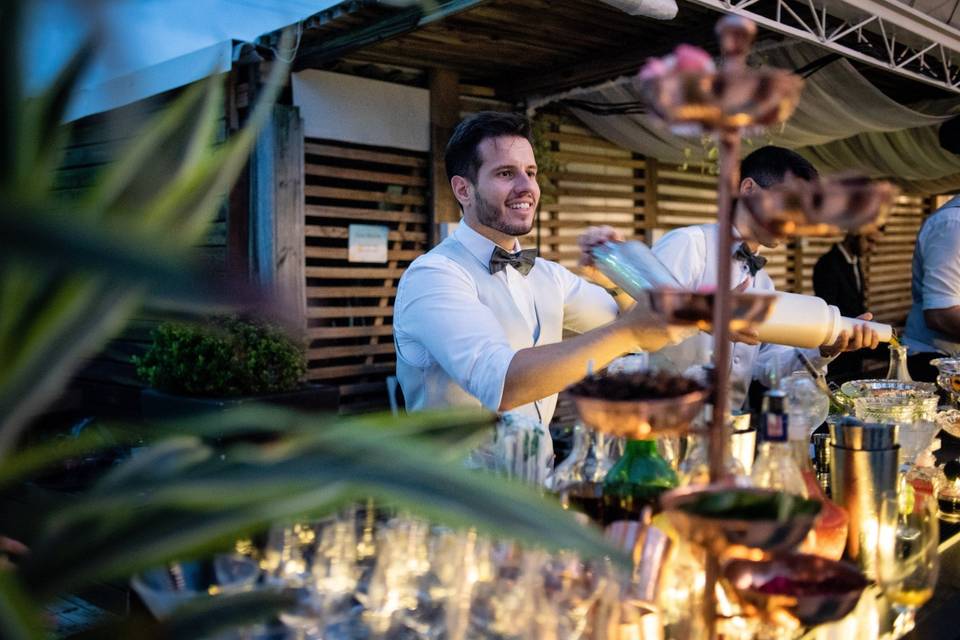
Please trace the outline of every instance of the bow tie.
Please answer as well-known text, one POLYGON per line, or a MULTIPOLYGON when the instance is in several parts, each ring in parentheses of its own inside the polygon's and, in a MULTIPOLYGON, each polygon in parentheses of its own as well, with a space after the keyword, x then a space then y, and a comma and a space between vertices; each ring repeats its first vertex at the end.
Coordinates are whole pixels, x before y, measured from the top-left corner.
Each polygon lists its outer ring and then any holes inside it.
POLYGON ((734 254, 734 259, 745 263, 750 273, 751 277, 756 275, 757 272, 763 268, 767 261, 767 258, 756 254, 750 251, 743 242, 737 248, 734 254))
POLYGON ((489 262, 489 269, 491 274, 495 274, 505 268, 508 264, 513 266, 521 275, 526 276, 533 267, 538 253, 537 249, 528 249, 522 250, 517 253, 510 253, 497 245, 494 250, 489 262))

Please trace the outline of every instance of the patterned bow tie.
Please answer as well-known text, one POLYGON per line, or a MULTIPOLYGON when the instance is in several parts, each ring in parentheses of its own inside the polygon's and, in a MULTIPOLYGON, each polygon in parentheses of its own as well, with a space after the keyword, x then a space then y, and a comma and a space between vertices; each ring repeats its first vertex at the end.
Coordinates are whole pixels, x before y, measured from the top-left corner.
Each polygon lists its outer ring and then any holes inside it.
POLYGON ((508 264, 513 266, 521 275, 526 276, 533 267, 538 253, 537 249, 526 249, 514 254, 509 252, 498 246, 494 250, 489 263, 489 269, 491 274, 495 274, 505 268, 508 264))
POLYGON ((750 251, 743 242, 737 248, 734 254, 734 259, 745 263, 749 271, 751 276, 755 276, 757 272, 763 268, 767 261, 767 258, 756 254, 750 251))

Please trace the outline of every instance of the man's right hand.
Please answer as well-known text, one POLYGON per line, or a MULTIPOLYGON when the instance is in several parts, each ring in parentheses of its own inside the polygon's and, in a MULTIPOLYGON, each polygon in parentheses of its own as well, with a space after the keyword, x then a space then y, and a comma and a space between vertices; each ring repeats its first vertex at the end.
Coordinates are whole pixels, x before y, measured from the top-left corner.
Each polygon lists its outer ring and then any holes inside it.
POLYGON ((690 336, 690 328, 668 324, 659 317, 651 313, 650 310, 640 305, 636 305, 627 311, 622 313, 615 322, 630 331, 636 346, 645 351, 657 351, 663 348, 677 343, 690 336))

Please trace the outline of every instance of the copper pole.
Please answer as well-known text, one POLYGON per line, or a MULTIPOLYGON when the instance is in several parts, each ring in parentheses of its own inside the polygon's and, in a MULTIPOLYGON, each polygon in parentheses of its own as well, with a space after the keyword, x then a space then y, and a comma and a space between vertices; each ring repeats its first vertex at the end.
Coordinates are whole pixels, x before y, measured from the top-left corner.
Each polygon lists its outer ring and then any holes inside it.
MULTIPOLYGON (((739 162, 741 131, 739 127, 725 126, 718 131, 719 142, 717 281, 714 302, 713 324, 714 350, 714 402, 709 447, 709 466, 711 483, 722 478, 725 447, 726 419, 729 409, 729 394, 731 350, 730 336, 732 231, 735 197, 739 190, 740 175, 739 162)), ((756 25, 737 16, 726 16, 717 23, 717 32, 723 57, 723 71, 736 71, 746 67, 746 57, 756 35, 756 25)), ((706 558, 703 614, 707 638, 716 639, 716 586, 719 575, 719 559, 712 553, 708 553, 706 558)))

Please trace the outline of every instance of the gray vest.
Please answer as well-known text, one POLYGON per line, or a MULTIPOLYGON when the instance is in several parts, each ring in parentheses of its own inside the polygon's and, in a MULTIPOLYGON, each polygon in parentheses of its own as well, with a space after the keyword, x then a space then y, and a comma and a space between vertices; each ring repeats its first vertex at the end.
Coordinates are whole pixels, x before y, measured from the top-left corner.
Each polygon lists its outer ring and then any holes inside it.
MULTIPOLYGON (((563 326, 563 291, 539 258, 527 276, 532 287, 539 330, 536 338, 514 302, 507 285, 501 278, 492 277, 487 264, 483 264, 453 236, 449 236, 431 251, 449 258, 465 269, 472 279, 481 303, 490 308, 498 320, 512 348, 517 350, 561 341, 563 326)), ((480 406, 479 400, 466 392, 435 362, 424 368, 412 365, 403 358, 398 348, 397 353, 397 375, 409 410, 454 406, 480 406)), ((556 408, 557 394, 512 410, 548 425, 556 408)))

